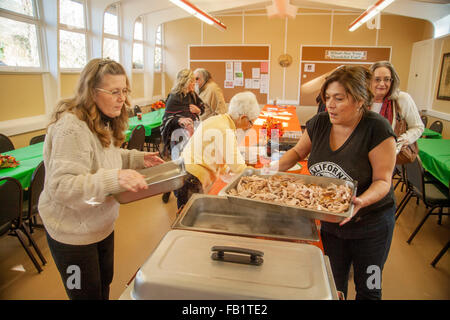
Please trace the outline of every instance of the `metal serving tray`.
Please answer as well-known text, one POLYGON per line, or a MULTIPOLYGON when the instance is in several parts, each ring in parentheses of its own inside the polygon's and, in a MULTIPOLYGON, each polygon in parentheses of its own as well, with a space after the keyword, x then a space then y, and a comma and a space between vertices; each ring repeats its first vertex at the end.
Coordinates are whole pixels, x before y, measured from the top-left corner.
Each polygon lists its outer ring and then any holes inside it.
POLYGON ((126 191, 113 195, 119 203, 124 204, 139 200, 156 195, 179 189, 183 186, 187 174, 185 170, 183 161, 181 160, 167 162, 150 168, 136 170, 140 173, 145 176, 145 179, 148 185, 148 189, 137 191, 139 192, 126 191))
MULTIPOLYGON (((254 206, 255 208, 269 210, 289 215, 300 215, 309 218, 317 219, 329 222, 338 223, 351 216, 354 208, 353 202, 345 213, 337 213, 326 211, 305 208, 275 203, 274 202, 251 199, 244 197, 229 195, 228 191, 236 187, 243 176, 257 175, 263 177, 268 177, 272 175, 268 174, 262 174, 261 169, 254 169, 248 168, 238 175, 225 187, 219 192, 219 196, 225 196, 233 203, 239 206, 241 205, 254 206)), ((357 182, 351 182, 335 178, 304 175, 282 172, 277 172, 276 175, 287 175, 302 179, 306 184, 313 183, 324 187, 332 183, 339 185, 346 184, 352 189, 352 197, 356 196, 357 182)))
POLYGON ((230 201, 225 197, 221 197, 210 195, 194 194, 190 199, 181 212, 179 216, 172 226, 175 229, 180 229, 252 237, 263 237, 267 239, 301 242, 312 241, 319 241, 318 231, 314 220, 298 215, 286 215, 276 210, 271 210, 267 207, 262 209, 253 206, 248 202, 244 205, 238 204, 230 201))

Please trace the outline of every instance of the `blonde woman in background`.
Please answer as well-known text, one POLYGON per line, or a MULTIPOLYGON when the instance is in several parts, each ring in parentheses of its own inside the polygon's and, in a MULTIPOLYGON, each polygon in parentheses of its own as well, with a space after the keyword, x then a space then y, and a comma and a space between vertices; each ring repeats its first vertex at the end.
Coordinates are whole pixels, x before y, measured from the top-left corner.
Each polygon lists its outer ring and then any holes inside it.
POLYGON ((39 211, 44 224, 51 253, 62 278, 63 284, 70 299, 109 299, 109 286, 113 277, 114 247, 114 225, 119 213, 119 205, 114 198, 108 195, 127 190, 135 192, 148 187, 144 179, 135 169, 153 166, 164 162, 156 154, 131 150, 119 149, 125 138, 124 132, 128 125, 128 118, 126 108, 129 104, 129 82, 124 69, 119 63, 108 59, 93 59, 82 70, 74 98, 59 101, 46 135, 43 155, 46 171, 44 188, 39 201, 39 211))

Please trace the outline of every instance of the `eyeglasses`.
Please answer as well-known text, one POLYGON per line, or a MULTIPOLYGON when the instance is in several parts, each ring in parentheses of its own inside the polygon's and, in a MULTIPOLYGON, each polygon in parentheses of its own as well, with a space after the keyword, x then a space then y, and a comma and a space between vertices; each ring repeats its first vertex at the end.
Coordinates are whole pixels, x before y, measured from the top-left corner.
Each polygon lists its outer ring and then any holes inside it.
POLYGON ((247 118, 250 124, 250 126, 253 126, 253 121, 248 118, 247 118))
POLYGON ((96 88, 96 90, 106 93, 107 93, 116 97, 117 98, 122 97, 122 94, 124 97, 128 97, 131 93, 131 90, 125 88, 121 90, 116 89, 112 91, 111 91, 104 89, 100 88, 96 88))
POLYGON ((385 77, 387 78, 375 78, 374 81, 378 84, 382 82, 383 81, 385 83, 390 83, 394 80, 391 78, 385 77))

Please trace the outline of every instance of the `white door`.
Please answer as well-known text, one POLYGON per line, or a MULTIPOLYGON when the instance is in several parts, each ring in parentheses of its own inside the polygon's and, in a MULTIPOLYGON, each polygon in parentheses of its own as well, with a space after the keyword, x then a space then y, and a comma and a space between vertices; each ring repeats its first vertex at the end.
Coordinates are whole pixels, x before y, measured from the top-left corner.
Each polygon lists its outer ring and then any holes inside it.
POLYGON ((419 110, 424 110, 428 109, 430 102, 432 88, 431 83, 433 66, 432 64, 434 43, 432 39, 414 43, 413 45, 407 91, 413 98, 419 110))

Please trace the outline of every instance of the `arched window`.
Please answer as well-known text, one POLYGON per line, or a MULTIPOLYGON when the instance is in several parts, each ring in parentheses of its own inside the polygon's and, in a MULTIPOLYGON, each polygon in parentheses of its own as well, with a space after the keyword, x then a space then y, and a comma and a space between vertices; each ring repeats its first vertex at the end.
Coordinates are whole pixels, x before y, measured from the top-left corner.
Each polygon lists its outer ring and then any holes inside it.
POLYGON ((42 66, 40 38, 40 22, 36 5, 35 0, 0 0, 0 70, 7 71, 17 71, 40 70, 42 66))
POLYGON ((144 57, 143 36, 143 22, 141 17, 140 17, 136 20, 134 28, 133 55, 133 69, 142 70, 144 67, 144 57))
POLYGON ((60 65, 60 69, 81 69, 87 64, 87 46, 86 48, 87 38, 86 34, 87 32, 85 14, 85 0, 59 0, 59 43, 60 65))
POLYGON ((163 44, 163 36, 162 25, 159 25, 156 31, 155 49, 154 56, 154 71, 157 72, 162 72, 162 66, 163 62, 162 58, 163 58, 162 52, 163 44))
POLYGON ((120 35, 120 31, 119 16, 120 6, 118 2, 109 6, 106 10, 104 14, 103 40, 103 58, 109 58, 118 62, 120 62, 119 43, 120 35))

